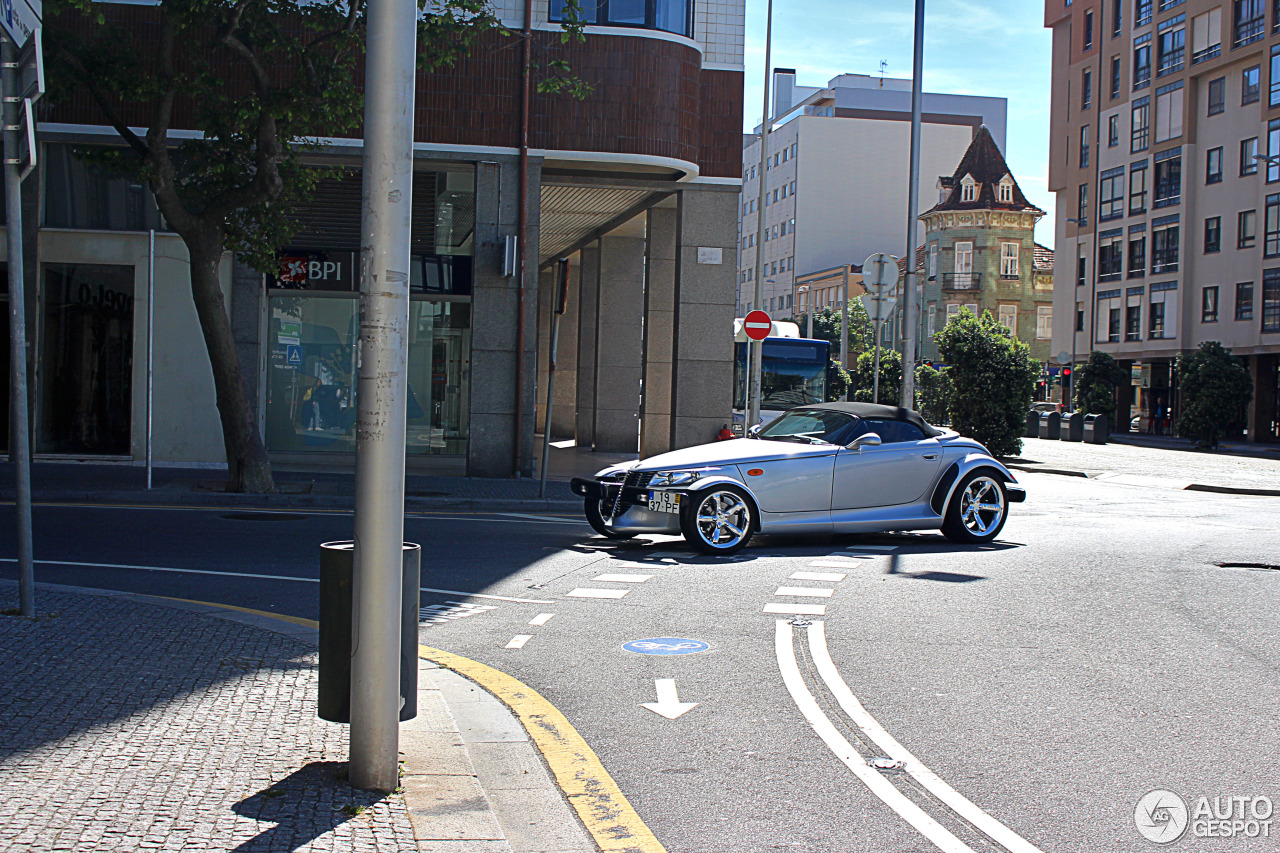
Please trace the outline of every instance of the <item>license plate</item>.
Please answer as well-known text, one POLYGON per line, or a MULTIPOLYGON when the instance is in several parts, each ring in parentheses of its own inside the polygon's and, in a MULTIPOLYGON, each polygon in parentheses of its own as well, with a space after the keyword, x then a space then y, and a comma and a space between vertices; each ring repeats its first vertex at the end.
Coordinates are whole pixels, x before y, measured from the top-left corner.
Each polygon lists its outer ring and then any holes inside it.
POLYGON ((679 493, 663 491, 651 491, 649 494, 648 509, 655 512, 674 513, 679 513, 680 500, 681 496, 679 493))

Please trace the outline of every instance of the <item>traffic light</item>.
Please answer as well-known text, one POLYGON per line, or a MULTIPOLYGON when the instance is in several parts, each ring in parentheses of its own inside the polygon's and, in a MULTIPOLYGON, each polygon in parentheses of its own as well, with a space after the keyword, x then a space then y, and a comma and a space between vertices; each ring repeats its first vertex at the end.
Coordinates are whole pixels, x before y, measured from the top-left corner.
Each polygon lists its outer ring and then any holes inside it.
POLYGON ((1070 367, 1063 367, 1059 375, 1059 383, 1061 387, 1067 387, 1070 383, 1070 379, 1072 371, 1070 367))

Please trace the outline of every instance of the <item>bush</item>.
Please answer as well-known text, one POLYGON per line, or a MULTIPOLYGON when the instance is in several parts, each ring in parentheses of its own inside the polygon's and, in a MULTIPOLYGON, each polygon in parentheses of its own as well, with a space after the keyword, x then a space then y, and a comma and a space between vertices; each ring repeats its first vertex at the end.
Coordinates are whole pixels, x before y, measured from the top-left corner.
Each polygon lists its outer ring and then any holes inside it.
POLYGON ((1116 408, 1116 388, 1129 381, 1129 375, 1119 366, 1111 355, 1098 351, 1094 351, 1090 353, 1088 362, 1076 369, 1073 381, 1076 411, 1086 414, 1103 414, 1114 420, 1116 408))
POLYGON ((896 350, 882 346, 880 352, 880 379, 878 389, 878 400, 873 400, 875 389, 875 349, 860 354, 853 368, 850 372, 853 390, 852 399, 859 402, 877 402, 888 405, 897 405, 901 396, 902 374, 902 365, 901 356, 896 350))
POLYGON ((830 361, 828 365, 827 380, 826 402, 843 400, 851 384, 851 375, 837 361, 830 361))
POLYGON ((1011 456, 1020 453, 1027 412, 1030 408, 1035 382, 1039 374, 1039 364, 1030 358, 1027 344, 1015 338, 986 311, 980 320, 967 309, 963 310, 949 321, 937 337, 941 356, 947 364, 953 390, 950 406, 951 427, 962 434, 975 438, 995 456, 1011 456))
POLYGON ((924 364, 917 369, 916 376, 917 404, 919 412, 926 421, 936 424, 948 424, 950 420, 950 407, 953 394, 952 382, 947 367, 940 370, 934 368, 930 365, 924 364))
POLYGON ((1252 398, 1252 383, 1247 371, 1219 341, 1207 341, 1200 344, 1197 352, 1180 354, 1177 359, 1177 374, 1182 397, 1181 412, 1177 422, 1177 430, 1180 435, 1196 439, 1198 446, 1205 449, 1217 447, 1219 437, 1228 425, 1239 418, 1241 412, 1252 398))

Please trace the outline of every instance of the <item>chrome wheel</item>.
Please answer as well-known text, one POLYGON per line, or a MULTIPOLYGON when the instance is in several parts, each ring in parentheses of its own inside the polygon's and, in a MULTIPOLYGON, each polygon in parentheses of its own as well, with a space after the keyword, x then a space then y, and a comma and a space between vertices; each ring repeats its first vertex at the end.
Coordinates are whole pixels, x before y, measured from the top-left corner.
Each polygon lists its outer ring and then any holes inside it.
POLYGON ((999 483, 987 476, 979 476, 969 481, 960 496, 960 519, 966 529, 975 537, 984 538, 994 534, 1000 528, 1005 512, 1005 499, 1003 489, 999 483))
POLYGON ((738 550, 746 544, 753 531, 752 508, 745 494, 735 489, 719 488, 694 497, 694 501, 690 501, 690 509, 682 520, 683 531, 690 544, 707 553, 725 554, 738 550))

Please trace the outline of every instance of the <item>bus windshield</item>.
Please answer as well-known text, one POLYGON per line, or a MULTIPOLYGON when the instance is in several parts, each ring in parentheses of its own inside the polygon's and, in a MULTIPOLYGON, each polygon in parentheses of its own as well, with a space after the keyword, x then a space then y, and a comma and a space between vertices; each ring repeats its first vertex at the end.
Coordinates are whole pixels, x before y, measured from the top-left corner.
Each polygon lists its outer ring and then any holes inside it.
MULTIPOLYGON (((779 410, 825 402, 828 362, 829 343, 821 340, 782 338, 771 338, 764 341, 762 372, 762 399, 759 407, 763 410, 779 410)), ((734 408, 743 410, 747 377, 746 372, 746 343, 737 343, 735 347, 735 379, 734 408)))

